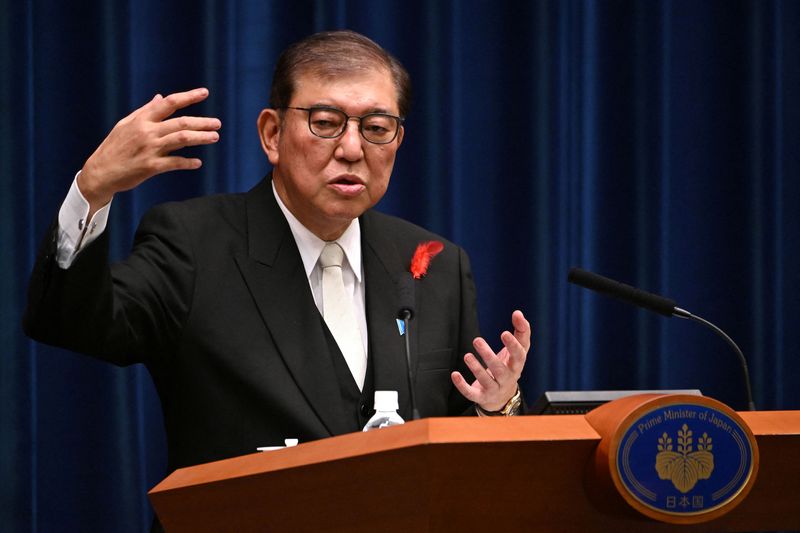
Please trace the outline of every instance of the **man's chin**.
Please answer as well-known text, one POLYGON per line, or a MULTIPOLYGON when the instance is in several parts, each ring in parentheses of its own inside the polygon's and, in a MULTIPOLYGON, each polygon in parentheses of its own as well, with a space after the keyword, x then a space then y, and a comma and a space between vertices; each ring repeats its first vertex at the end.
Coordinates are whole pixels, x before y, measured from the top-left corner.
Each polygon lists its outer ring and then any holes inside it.
POLYGON ((344 198, 338 198, 330 203, 325 210, 329 219, 336 220, 340 222, 345 221, 351 221, 360 216, 368 209, 373 206, 375 202, 372 202, 366 194, 362 194, 357 197, 342 199, 344 198))
POLYGON ((322 219, 317 218, 315 227, 308 227, 312 232, 323 240, 328 241, 332 241, 338 239, 348 227, 352 221, 360 216, 366 209, 350 209, 346 210, 327 211, 322 219))

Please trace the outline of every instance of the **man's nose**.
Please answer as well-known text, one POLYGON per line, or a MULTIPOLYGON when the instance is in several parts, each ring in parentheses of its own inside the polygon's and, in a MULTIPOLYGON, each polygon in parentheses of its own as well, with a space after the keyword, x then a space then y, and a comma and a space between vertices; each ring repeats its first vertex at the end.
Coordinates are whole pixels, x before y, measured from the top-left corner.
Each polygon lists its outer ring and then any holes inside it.
POLYGON ((350 161, 357 161, 363 157, 363 138, 360 132, 360 124, 358 120, 350 119, 347 124, 343 133, 340 138, 335 154, 337 158, 341 158, 350 161))

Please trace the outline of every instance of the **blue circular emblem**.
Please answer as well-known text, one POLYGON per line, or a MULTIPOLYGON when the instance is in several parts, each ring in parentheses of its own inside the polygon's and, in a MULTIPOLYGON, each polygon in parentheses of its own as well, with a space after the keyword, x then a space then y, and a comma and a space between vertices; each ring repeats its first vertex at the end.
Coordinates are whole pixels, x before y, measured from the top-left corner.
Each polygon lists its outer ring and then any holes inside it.
POLYGON ((752 446, 747 434, 738 421, 714 406, 701 403, 677 403, 660 405, 637 416, 622 435, 616 451, 617 474, 624 487, 637 501, 654 510, 672 515, 687 516, 709 513, 728 503, 740 493, 752 475, 754 462, 752 446))

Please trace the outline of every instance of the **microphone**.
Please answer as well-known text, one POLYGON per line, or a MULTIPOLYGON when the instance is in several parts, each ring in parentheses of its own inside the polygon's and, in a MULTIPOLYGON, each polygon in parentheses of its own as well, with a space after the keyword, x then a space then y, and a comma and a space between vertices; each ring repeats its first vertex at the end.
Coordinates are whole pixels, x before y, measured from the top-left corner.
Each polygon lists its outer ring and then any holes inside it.
POLYGON ((675 301, 662 296, 647 292, 579 268, 574 267, 569 270, 567 278, 569 282, 600 293, 669 317, 676 317, 693 321, 701 324, 709 328, 725 340, 738 356, 743 376, 749 410, 754 412, 755 406, 753 400, 749 373, 747 363, 743 353, 736 343, 724 332, 712 323, 677 306, 675 301))
POLYGON ((568 277, 569 282, 612 297, 644 308, 669 317, 676 313, 676 302, 658 295, 650 293, 579 268, 574 267, 569 270, 568 277))
POLYGON ((417 420, 421 418, 417 407, 415 394, 411 360, 410 337, 410 321, 413 317, 415 313, 415 290, 414 281, 410 273, 405 273, 398 278, 396 282, 398 293, 399 308, 397 318, 403 320, 404 326, 405 352, 407 365, 407 375, 412 413, 412 419, 417 420))
POLYGON ((398 278, 396 283, 398 292, 399 309, 397 317, 404 320, 413 318, 415 312, 415 308, 414 304, 415 300, 415 289, 413 279, 409 273, 405 273, 398 278))

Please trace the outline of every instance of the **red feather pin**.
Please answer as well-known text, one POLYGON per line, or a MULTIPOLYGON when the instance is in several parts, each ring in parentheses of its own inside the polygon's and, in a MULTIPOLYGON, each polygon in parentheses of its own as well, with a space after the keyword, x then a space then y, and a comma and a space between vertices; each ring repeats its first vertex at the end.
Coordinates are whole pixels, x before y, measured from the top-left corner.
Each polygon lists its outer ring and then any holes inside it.
POLYGON ((429 266, 432 259, 443 250, 444 244, 439 241, 429 241, 420 243, 416 249, 412 258, 410 266, 410 271, 414 279, 420 279, 426 274, 429 266))

